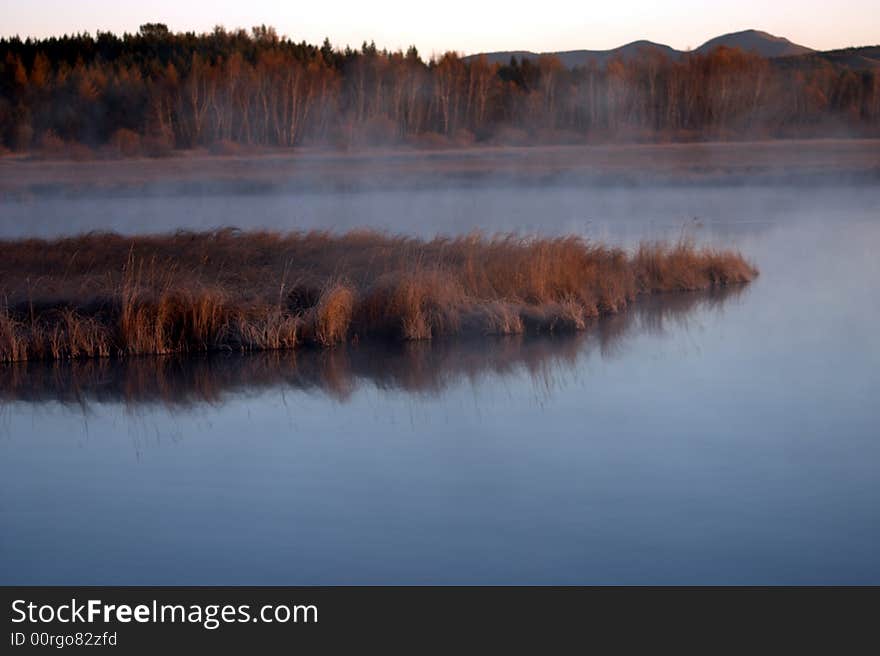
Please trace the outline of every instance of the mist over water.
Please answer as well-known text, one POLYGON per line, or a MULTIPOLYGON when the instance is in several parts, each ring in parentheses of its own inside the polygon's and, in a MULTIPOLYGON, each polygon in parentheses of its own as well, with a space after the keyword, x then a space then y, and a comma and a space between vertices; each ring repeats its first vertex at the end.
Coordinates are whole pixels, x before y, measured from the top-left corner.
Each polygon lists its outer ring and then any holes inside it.
POLYGON ((26 200, 0 200, 0 238, 53 237, 92 231, 113 231, 125 234, 168 232, 180 229, 203 230, 226 227, 285 231, 314 229, 340 231, 368 228, 428 237, 438 234, 457 234, 475 230, 549 235, 573 234, 629 246, 643 239, 677 238, 684 233, 702 242, 718 240, 724 246, 741 236, 753 235, 779 225, 871 219, 877 216, 880 193, 875 185, 814 188, 802 186, 607 186, 489 186, 473 188, 446 187, 411 190, 372 189, 342 193, 307 193, 167 195, 159 192, 142 195, 36 197, 26 200))
POLYGON ((0 203, 0 238, 109 230, 129 233, 217 227, 342 230, 367 227, 426 236, 480 230, 552 234, 573 233, 628 247, 644 239, 693 237, 699 242, 739 249, 762 270, 756 282, 721 298, 687 294, 644 300, 628 314, 603 320, 576 337, 471 340, 389 347, 364 345, 327 352, 214 358, 0 367, 0 584, 667 583, 880 583, 880 524, 875 520, 880 487, 876 400, 880 395, 880 190, 876 187, 679 186, 671 187, 494 187, 299 194, 44 198, 0 203))

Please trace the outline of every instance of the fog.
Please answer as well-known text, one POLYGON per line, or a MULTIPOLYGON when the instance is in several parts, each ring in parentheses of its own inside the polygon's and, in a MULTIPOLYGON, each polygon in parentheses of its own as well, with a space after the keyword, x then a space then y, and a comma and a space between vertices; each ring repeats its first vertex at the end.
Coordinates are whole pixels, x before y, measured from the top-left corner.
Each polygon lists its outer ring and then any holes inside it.
POLYGON ((876 217, 880 206, 880 190, 872 185, 814 188, 795 186, 701 186, 583 187, 533 186, 394 190, 371 190, 346 192, 184 195, 121 195, 61 197, 35 197, 27 200, 9 199, 0 202, 0 238, 51 237, 94 231, 114 231, 127 234, 209 229, 232 226, 244 229, 345 231, 362 227, 422 236, 465 233, 474 230, 548 235, 575 234, 612 243, 628 245, 643 239, 674 239, 684 233, 699 240, 731 245, 744 236, 757 234, 775 225, 795 225, 818 220, 832 224, 842 219, 868 220, 876 217))

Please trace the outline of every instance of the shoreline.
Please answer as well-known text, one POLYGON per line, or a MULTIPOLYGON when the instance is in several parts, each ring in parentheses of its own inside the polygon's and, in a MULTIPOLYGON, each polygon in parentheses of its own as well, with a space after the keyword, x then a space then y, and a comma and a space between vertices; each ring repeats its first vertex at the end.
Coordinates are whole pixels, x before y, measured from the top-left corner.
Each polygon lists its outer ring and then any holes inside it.
POLYGON ((265 390, 275 386, 321 392, 342 403, 349 399, 357 388, 368 383, 412 394, 441 392, 461 377, 471 380, 493 376, 504 378, 523 370, 538 379, 555 369, 571 365, 578 358, 593 352, 606 356, 625 348, 631 338, 640 334, 658 334, 700 310, 720 311, 746 288, 741 285, 702 291, 641 297, 627 311, 592 321, 587 330, 561 335, 529 335, 463 336, 431 341, 348 343, 332 349, 306 348, 245 353, 218 352, 0 363, 0 404, 12 402, 40 403, 49 400, 86 407, 91 402, 119 402, 134 406, 155 403, 170 407, 186 407, 202 403, 216 403, 245 390, 265 390))
POLYGON ((330 192, 389 189, 409 189, 478 185, 580 185, 584 186, 790 184, 873 184, 880 180, 880 139, 818 139, 739 142, 495 147, 475 147, 447 150, 380 149, 349 152, 307 149, 266 151, 258 154, 225 156, 190 150, 167 158, 72 161, 13 157, 0 157, 0 200, 23 200, 43 196, 66 196, 164 194, 307 192, 330 192))

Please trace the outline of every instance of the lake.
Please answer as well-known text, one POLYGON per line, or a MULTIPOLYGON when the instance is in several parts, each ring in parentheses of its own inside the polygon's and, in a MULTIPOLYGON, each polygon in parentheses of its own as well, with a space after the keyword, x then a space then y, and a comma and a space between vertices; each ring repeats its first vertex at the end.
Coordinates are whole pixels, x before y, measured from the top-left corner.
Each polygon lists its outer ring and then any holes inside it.
POLYGON ((873 186, 815 188, 758 186, 582 188, 558 186, 305 194, 56 198, 0 202, 0 237, 44 236, 104 229, 133 232, 230 225, 284 229, 372 227, 415 234, 511 231, 548 234, 573 233, 629 247, 643 239, 692 237, 699 242, 738 248, 761 268, 761 277, 746 287, 713 294, 679 294, 642 300, 625 314, 598 321, 585 333, 567 337, 466 339, 402 345, 361 344, 331 351, 0 366, 0 584, 169 585, 277 584, 880 584, 880 429, 880 190, 873 186))

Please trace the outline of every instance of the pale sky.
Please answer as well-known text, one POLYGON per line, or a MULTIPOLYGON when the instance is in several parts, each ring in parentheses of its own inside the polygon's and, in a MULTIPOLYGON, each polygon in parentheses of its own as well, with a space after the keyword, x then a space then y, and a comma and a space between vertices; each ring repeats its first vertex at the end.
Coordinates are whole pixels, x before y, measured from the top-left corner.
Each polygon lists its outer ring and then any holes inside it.
POLYGON ((373 39, 380 48, 398 49, 414 43, 425 57, 451 49, 467 54, 497 50, 555 51, 577 49, 606 49, 644 38, 680 49, 697 46, 719 34, 751 28, 760 29, 819 50, 880 43, 880 11, 877 0, 775 0, 740 0, 723 4, 692 0, 627 0, 596 3, 562 0, 443 0, 423 3, 415 0, 331 0, 327 2, 262 0, 216 0, 209 2, 162 0, 127 2, 120 0, 0 0, 0 36, 40 37, 85 31, 133 32, 144 22, 165 22, 173 31, 207 31, 219 24, 231 29, 266 23, 292 39, 318 43, 327 35, 336 46, 357 45, 373 39))

